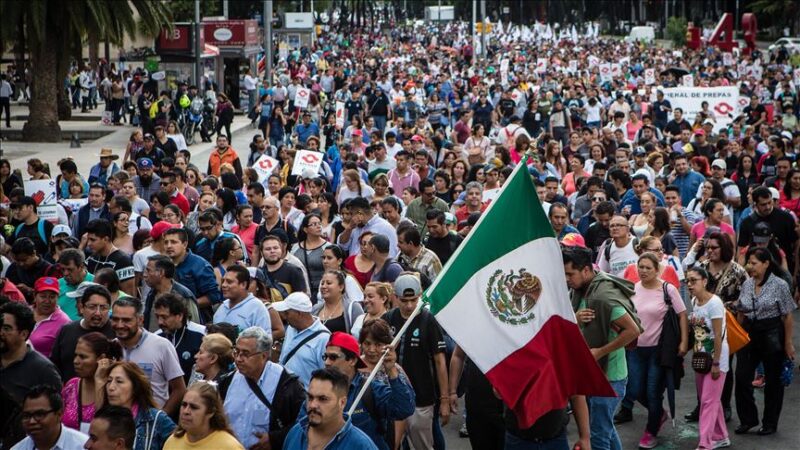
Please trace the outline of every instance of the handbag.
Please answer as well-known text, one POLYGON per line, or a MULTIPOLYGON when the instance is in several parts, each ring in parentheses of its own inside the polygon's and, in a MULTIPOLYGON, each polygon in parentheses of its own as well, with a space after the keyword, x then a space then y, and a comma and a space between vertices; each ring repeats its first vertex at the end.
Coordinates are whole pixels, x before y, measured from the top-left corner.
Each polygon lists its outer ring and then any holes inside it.
POLYGON ((750 336, 738 322, 733 314, 728 310, 726 310, 726 330, 728 338, 729 353, 732 355, 734 354, 750 343, 750 336))
POLYGON ((694 352, 692 356, 691 363, 692 367, 696 373, 705 374, 710 373, 713 361, 713 358, 711 354, 707 352, 694 352))

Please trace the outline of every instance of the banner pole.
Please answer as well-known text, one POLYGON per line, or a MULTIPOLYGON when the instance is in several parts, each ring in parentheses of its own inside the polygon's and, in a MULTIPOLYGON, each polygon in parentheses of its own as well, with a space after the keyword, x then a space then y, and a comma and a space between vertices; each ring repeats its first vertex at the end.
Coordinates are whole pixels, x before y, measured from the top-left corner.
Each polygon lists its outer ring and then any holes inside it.
POLYGON ((380 358, 359 391, 347 413, 349 418, 352 415, 363 396, 367 388, 373 380, 380 369, 386 356, 391 348, 395 348, 415 317, 419 314, 425 303, 421 296, 415 309, 395 336, 391 344, 383 352, 380 358))

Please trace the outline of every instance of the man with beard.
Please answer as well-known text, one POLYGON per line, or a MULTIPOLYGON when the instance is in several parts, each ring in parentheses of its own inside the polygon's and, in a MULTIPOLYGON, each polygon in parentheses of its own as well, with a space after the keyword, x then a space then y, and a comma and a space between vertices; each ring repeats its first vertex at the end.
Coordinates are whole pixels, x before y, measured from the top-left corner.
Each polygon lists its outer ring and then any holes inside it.
POLYGON ((154 161, 148 158, 143 158, 137 161, 139 175, 134 178, 134 184, 138 195, 147 202, 149 202, 152 195, 160 191, 161 188, 160 183, 161 180, 159 176, 154 174, 154 161))
POLYGON ((34 386, 43 384, 57 387, 61 387, 61 379, 53 363, 32 348, 27 341, 35 326, 33 311, 28 306, 15 302, 11 302, 0 307, 0 315, 2 319, 0 337, 0 389, 8 392, 13 400, 20 404, 30 389, 34 386))
POLYGON ((156 334, 169 340, 174 346, 184 373, 184 382, 188 384, 195 362, 195 356, 198 352, 206 331, 204 326, 189 320, 189 312, 185 299, 175 293, 164 293, 157 297, 154 304, 155 315, 160 329, 156 334))
POLYGON ((88 281, 81 284, 74 294, 79 294, 78 299, 83 317, 78 319, 63 326, 56 337, 50 358, 55 365, 64 380, 68 380, 76 376, 73 361, 75 354, 75 349, 79 338, 91 332, 99 332, 105 335, 110 339, 115 336, 109 318, 109 312, 112 302, 110 292, 103 286, 88 281))
POLYGON ((287 450, 303 450, 309 448, 364 450, 377 449, 371 438, 345 418, 344 413, 348 398, 349 382, 348 377, 336 368, 329 367, 313 372, 307 393, 306 406, 307 416, 294 425, 286 437, 283 448, 287 450))
POLYGON ((77 290, 82 283, 86 282, 90 282, 94 280, 93 274, 89 273, 86 268, 84 254, 79 249, 70 248, 62 251, 57 261, 62 271, 63 277, 59 279, 59 289, 60 295, 58 301, 59 306, 72 320, 76 320, 80 318, 79 308, 76 302, 75 298, 80 298, 80 295, 76 296, 70 295, 77 290))
POLYGON ((206 319, 211 319, 211 306, 223 301, 213 270, 208 262, 188 250, 188 235, 185 229, 177 228, 171 228, 163 233, 163 239, 164 253, 172 260, 176 267, 174 279, 195 294, 198 306, 206 319))
POLYGON ((157 167, 161 167, 161 162, 165 157, 164 152, 159 148, 155 146, 155 137, 149 133, 145 133, 143 139, 143 148, 132 157, 138 164, 144 159, 148 159, 157 167))
POLYGON ((268 235, 261 241, 260 248, 265 264, 268 276, 273 282, 282 284, 289 294, 293 292, 308 292, 308 288, 303 274, 302 269, 292 264, 288 264, 284 258, 280 238, 273 235, 268 235))
POLYGON ((113 304, 111 320, 113 329, 118 340, 123 347, 125 360, 136 363, 144 371, 150 382, 156 406, 169 415, 174 415, 177 411, 186 388, 180 363, 175 349, 169 341, 142 328, 143 320, 143 310, 142 303, 136 298, 120 298, 113 304))
POLYGON ((130 255, 113 245, 113 228, 111 222, 103 219, 90 221, 86 228, 87 240, 87 247, 93 252, 86 260, 87 270, 95 276, 100 269, 107 267, 112 269, 119 279, 121 292, 135 292, 134 275, 134 269, 130 255))
POLYGON ((96 219, 105 219, 111 222, 112 218, 105 200, 106 192, 106 188, 99 184, 94 184, 89 188, 88 199, 88 203, 80 208, 77 213, 72 215, 72 222, 70 226, 76 239, 80 240, 85 232, 89 222, 96 219))

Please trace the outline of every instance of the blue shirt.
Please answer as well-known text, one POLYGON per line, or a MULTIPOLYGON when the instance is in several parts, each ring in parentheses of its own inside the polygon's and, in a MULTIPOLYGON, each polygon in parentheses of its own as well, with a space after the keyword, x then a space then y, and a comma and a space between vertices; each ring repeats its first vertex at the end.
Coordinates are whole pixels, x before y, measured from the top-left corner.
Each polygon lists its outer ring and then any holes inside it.
MULTIPOLYGON (((210 240, 204 237, 196 241, 193 251, 195 255, 199 256, 210 263, 211 261, 215 246, 222 238, 235 238, 244 249, 245 247, 244 243, 239 236, 233 233, 224 230, 217 234, 216 239, 210 240)), ((249 264, 249 258, 246 251, 244 252, 244 261, 249 264)))
POLYGON ((216 311, 212 322, 217 323, 226 322, 236 326, 240 332, 252 326, 258 326, 271 335, 271 322, 267 308, 261 301, 251 294, 234 306, 230 308, 230 300, 225 300, 216 311))
POLYGON ((311 377, 311 373, 316 370, 325 367, 322 358, 331 334, 321 322, 316 317, 313 324, 304 330, 300 331, 291 326, 287 327, 279 361, 283 365, 289 370, 298 376, 303 385, 307 387, 311 377), (287 363, 286 358, 293 349, 309 335, 320 330, 324 331, 306 343, 294 353, 287 363))
POLYGON ((299 142, 306 143, 307 139, 313 135, 319 136, 319 128, 316 123, 312 122, 308 125, 301 123, 296 127, 296 134, 297 132, 299 142))
MULTIPOLYGON (((252 391, 244 375, 237 371, 234 375, 228 390, 224 403, 224 409, 230 421, 231 426, 238 441, 242 443, 245 448, 250 448, 258 442, 258 438, 254 433, 269 433, 270 411, 256 396, 252 391)), ((258 385, 266 398, 270 403, 274 403, 274 398, 283 368, 279 365, 268 361, 258 381, 258 385)))
POLYGON ((575 233, 579 234, 580 232, 574 227, 568 224, 562 229, 562 230, 556 238, 560 241, 566 235, 571 233, 575 233))
POLYGON ((689 172, 683 175, 677 175, 675 179, 671 184, 678 186, 680 190, 681 202, 684 207, 688 205, 691 200, 696 197, 699 186, 705 181, 705 177, 698 173, 690 169, 689 172))
MULTIPOLYGON (((362 431, 352 425, 345 415, 345 424, 334 437, 325 447, 325 450, 377 450, 377 448, 371 439, 362 431)), ((308 429, 308 421, 307 417, 297 422, 289 432, 284 442, 283 450, 306 450, 308 447, 307 433, 308 429)))
MULTIPOLYGON (((632 189, 629 189, 623 196, 620 203, 620 210, 624 209, 627 206, 631 206, 631 214, 639 214, 642 212, 641 208, 640 199, 636 195, 632 189)), ((661 192, 651 186, 648 191, 656 197, 656 205, 660 207, 665 207, 665 201, 661 192)))
POLYGON ((222 297, 214 272, 209 262, 187 250, 186 256, 182 262, 176 266, 176 268, 174 280, 180 283, 195 294, 196 298, 207 296, 211 304, 221 303, 222 297))

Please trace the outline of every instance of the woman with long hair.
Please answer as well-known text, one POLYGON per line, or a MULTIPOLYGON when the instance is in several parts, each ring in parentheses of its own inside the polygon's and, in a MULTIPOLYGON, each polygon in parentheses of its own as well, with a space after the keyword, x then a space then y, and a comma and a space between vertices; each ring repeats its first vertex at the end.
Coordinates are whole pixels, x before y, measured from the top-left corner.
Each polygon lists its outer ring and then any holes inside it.
POLYGON ((350 333, 354 320, 363 313, 360 303, 352 300, 345 295, 345 291, 346 276, 344 272, 340 271, 326 271, 323 275, 319 285, 319 293, 323 301, 316 304, 312 309, 312 314, 318 317, 322 323, 331 333, 338 332, 350 333))
MULTIPOLYGON (((323 251, 322 260, 325 271, 343 271, 345 274, 345 295, 352 300, 359 302, 363 302, 363 289, 359 281, 344 267, 345 257, 344 251, 338 245, 333 245, 326 247, 323 251)), ((317 303, 322 300, 321 295, 317 294, 317 303)))
POLYGON ((665 207, 656 207, 652 215, 646 235, 656 237, 660 239, 662 246, 665 255, 679 256, 677 244, 671 232, 670 213, 665 207))
POLYGON ((120 211, 112 216, 113 232, 112 243, 118 248, 129 255, 133 256, 134 250, 132 236, 129 231, 130 215, 124 211, 120 211))
POLYGON ((312 213, 305 216, 298 233, 298 241, 292 248, 291 253, 298 258, 305 267, 309 277, 311 298, 316 298, 322 276, 325 270, 322 260, 323 253, 325 248, 331 245, 322 235, 322 221, 320 215, 316 213, 312 213))
POLYGON ((233 345, 229 338, 220 333, 210 333, 203 337, 201 344, 198 351, 195 356, 195 363, 192 375, 189 382, 190 385, 198 381, 210 381, 217 382, 227 375, 231 373, 234 359, 232 353, 233 349, 233 345))
POLYGON ((226 135, 230 141, 232 139, 231 126, 234 116, 234 106, 225 93, 217 93, 217 103, 216 110, 217 122, 215 128, 211 134, 211 135, 215 134, 219 135, 223 127, 225 128, 226 135))
POLYGON ((570 171, 564 175, 561 185, 565 196, 569 197, 571 195, 576 191, 576 184, 579 179, 588 179, 592 174, 584 170, 585 162, 585 158, 579 154, 573 154, 569 162, 570 171))
POLYGON ((639 448, 654 448, 657 444, 656 438, 668 414, 662 408, 665 373, 661 363, 660 339, 666 313, 671 307, 678 316, 680 328, 680 341, 677 356, 682 357, 688 352, 688 325, 685 305, 677 287, 662 280, 660 276, 661 256, 650 252, 644 252, 638 259, 637 267, 640 281, 635 284, 634 293, 631 299, 635 306, 644 331, 639 335, 636 348, 632 350, 626 350, 626 357, 628 368, 628 381, 626 394, 618 414, 632 418, 633 403, 636 398, 648 410, 646 426, 639 443, 639 448))
POLYGON ((711 176, 710 166, 708 159, 704 156, 696 156, 690 159, 690 164, 692 169, 707 178, 711 176))
POLYGON ((46 168, 44 164, 40 159, 36 158, 32 158, 27 161, 27 173, 31 176, 30 180, 46 180, 51 178, 48 172, 47 174, 46 168))
POLYGON ((296 207, 297 193, 293 188, 287 187, 282 187, 279 192, 278 197, 280 204, 280 217, 285 221, 289 223, 298 229, 304 217, 304 212, 296 207))
POLYGON ((371 184, 374 190, 374 193, 371 200, 371 203, 380 203, 383 199, 387 198, 392 195, 389 188, 390 184, 388 177, 385 173, 380 173, 373 178, 371 184))
POLYGON ((471 166, 467 178, 467 183, 471 182, 476 181, 482 184, 486 181, 486 177, 484 167, 486 166, 482 164, 476 164, 471 166))
MULTIPOLYGON (((652 236, 645 236, 635 245, 634 250, 639 256, 649 253, 657 256, 660 262, 658 267, 658 278, 671 284, 679 289, 681 285, 677 272, 674 267, 667 263, 663 246, 659 238, 652 236)), ((622 278, 634 283, 640 282, 640 277, 638 271, 638 266, 635 262, 627 266, 622 274, 622 278)))
POLYGON ((638 238, 642 238, 647 232, 650 226, 657 202, 656 196, 652 192, 646 191, 640 195, 641 213, 632 215, 629 219, 629 223, 632 233, 638 238))
POLYGON ((189 387, 185 393, 181 402, 178 425, 164 445, 164 450, 180 450, 188 448, 196 448, 244 450, 243 446, 236 440, 224 410, 223 403, 215 385, 201 380, 189 387))
MULTIPOLYGON (((699 215, 704 213, 704 206, 707 201, 712 198, 720 200, 724 200, 726 198, 724 190, 719 182, 710 178, 703 182, 700 189, 700 195, 691 200, 687 205, 687 209, 699 215)), ((730 212, 726 206, 723 211, 726 218, 727 218, 726 222, 730 223, 731 219, 730 212)))
POLYGON ((556 170, 556 175, 560 181, 567 172, 567 168, 566 159, 563 157, 561 143, 559 140, 553 139, 548 142, 545 147, 545 152, 544 163, 552 165, 556 170))
POLYGON ((217 280, 218 285, 221 285, 221 281, 230 266, 235 265, 244 260, 245 254, 239 239, 231 237, 229 238, 222 238, 214 247, 211 263, 217 280))
MULTIPOLYGON (((726 317, 725 308, 722 301, 714 292, 713 282, 705 270, 698 267, 691 267, 686 273, 686 281, 692 300, 693 308, 689 318, 689 326, 694 337, 692 348, 694 355, 701 353, 711 357, 711 366, 708 372, 696 372, 695 376, 700 407, 699 416, 699 449, 710 449, 730 446, 721 400, 724 383, 729 367, 729 353, 726 332, 726 317)), ((752 381, 753 373, 751 373, 747 385, 752 381)), ((775 384, 781 384, 776 377, 775 384)), ((737 403, 739 403, 739 396, 737 391, 737 403)), ((738 414, 743 417, 741 409, 738 414)))
POLYGON ((123 162, 131 160, 135 160, 136 156, 144 147, 144 137, 142 129, 138 128, 131 133, 129 138, 123 158, 123 162))
MULTIPOLYGON (((353 255, 349 255, 344 262, 344 267, 356 278, 363 289, 371 280, 372 275, 376 265, 370 259, 363 255, 363 251, 360 251, 353 255)), ((369 231, 364 231, 360 237, 360 247, 362 250, 366 244, 367 246, 373 233, 369 231)))
POLYGON ((252 254, 255 247, 256 234, 259 224, 253 221, 254 210, 252 206, 248 204, 238 205, 236 212, 236 219, 237 223, 232 227, 231 232, 237 235, 245 245, 246 256, 252 254))
POLYGON ((175 428, 175 424, 167 414, 157 408, 149 381, 142 369, 135 362, 125 361, 119 361, 113 362, 108 359, 101 359, 98 363, 99 368, 95 375, 95 383, 101 395, 96 395, 96 400, 116 406, 120 406, 130 409, 134 417, 136 428, 134 450, 160 450, 175 428))
POLYGON ((372 187, 364 183, 358 171, 354 169, 348 169, 343 172, 342 177, 344 183, 339 184, 339 191, 337 196, 337 200, 340 204, 345 200, 359 197, 363 197, 370 201, 372 201, 375 191, 372 187))
POLYGON ((170 204, 169 194, 161 191, 152 194, 150 198, 150 210, 148 216, 149 221, 154 224, 162 220, 164 220, 163 215, 165 211, 165 207, 170 204))
POLYGON ((364 289, 364 299, 362 303, 364 309, 364 313, 356 318, 351 329, 352 336, 359 336, 362 326, 367 322, 381 318, 387 311, 393 307, 392 302, 393 289, 391 283, 377 282, 370 282, 364 289))
POLYGON ((457 159, 459 160, 454 161, 452 166, 448 171, 450 178, 452 184, 456 183, 465 182, 467 175, 469 170, 468 163, 462 159, 457 159))
MULTIPOLYGON (((464 144, 464 148, 468 154, 475 154, 480 156, 482 162, 487 160, 492 156, 491 147, 491 142, 488 137, 485 136, 487 123, 475 122, 472 127, 472 135, 468 138, 464 144)), ((482 96, 481 99, 486 98, 482 96)))
POLYGON ((202 191, 201 187, 201 183, 203 180, 201 173, 195 167, 191 166, 187 166, 187 168, 185 172, 186 176, 186 184, 194 188, 199 191, 202 191))
POLYGON ((334 195, 329 192, 322 192, 317 199, 317 211, 319 214, 321 220, 322 236, 325 240, 332 243, 336 242, 337 235, 334 224, 341 222, 341 219, 338 214, 338 207, 334 195))
POLYGON ((185 138, 182 133, 178 124, 176 120, 171 120, 168 124, 166 130, 166 136, 174 141, 178 150, 187 150, 188 148, 185 138))
POLYGON ((800 215, 800 170, 796 169, 791 169, 786 176, 786 182, 783 187, 780 198, 780 207, 791 212, 796 216, 800 215))
POLYGON ((584 166, 584 170, 589 173, 592 173, 595 163, 603 163, 605 164, 606 160, 605 153, 605 147, 598 142, 596 142, 591 144, 589 151, 589 158, 585 161, 584 166))
POLYGON ((235 192, 233 190, 226 188, 221 188, 216 191, 216 205, 223 215, 223 219, 222 221, 223 227, 226 231, 230 231, 236 223, 236 210, 238 203, 235 192))
MULTIPOLYGON (((64 401, 64 411, 61 422, 66 426, 87 433, 96 409, 96 391, 95 375, 98 365, 98 361, 102 359, 119 360, 123 359, 123 351, 119 342, 95 330, 78 338, 73 361, 76 376, 65 383, 62 389, 62 397, 64 401)), ((84 305, 83 307, 98 308, 107 307, 107 305, 84 305)))
POLYGON ((199 233, 198 217, 206 210, 215 206, 216 204, 216 194, 209 192, 204 192, 200 195, 198 203, 194 211, 190 212, 186 220, 186 228, 196 234, 199 233))
POLYGON ((774 261, 770 252, 764 248, 752 248, 748 251, 746 268, 750 277, 744 282, 738 304, 737 319, 749 334, 750 342, 738 352, 735 388, 737 412, 741 422, 740 426, 734 431, 738 434, 744 434, 759 424, 758 411, 753 394, 752 382, 758 365, 763 364, 766 382, 764 389, 764 411, 758 435, 768 435, 776 432, 784 396, 784 384, 781 378, 784 360, 795 360, 795 350, 792 339, 793 327, 793 312, 797 307, 793 299, 789 284, 780 277, 780 269, 774 261))
MULTIPOLYGON (((747 192, 750 185, 759 183, 759 175, 757 171, 756 161, 753 156, 744 153, 739 156, 739 158, 736 170, 731 176, 731 180, 734 181, 742 194, 747 192)), ((741 209, 748 207, 747 196, 743 195, 741 196, 742 202, 741 209)))

